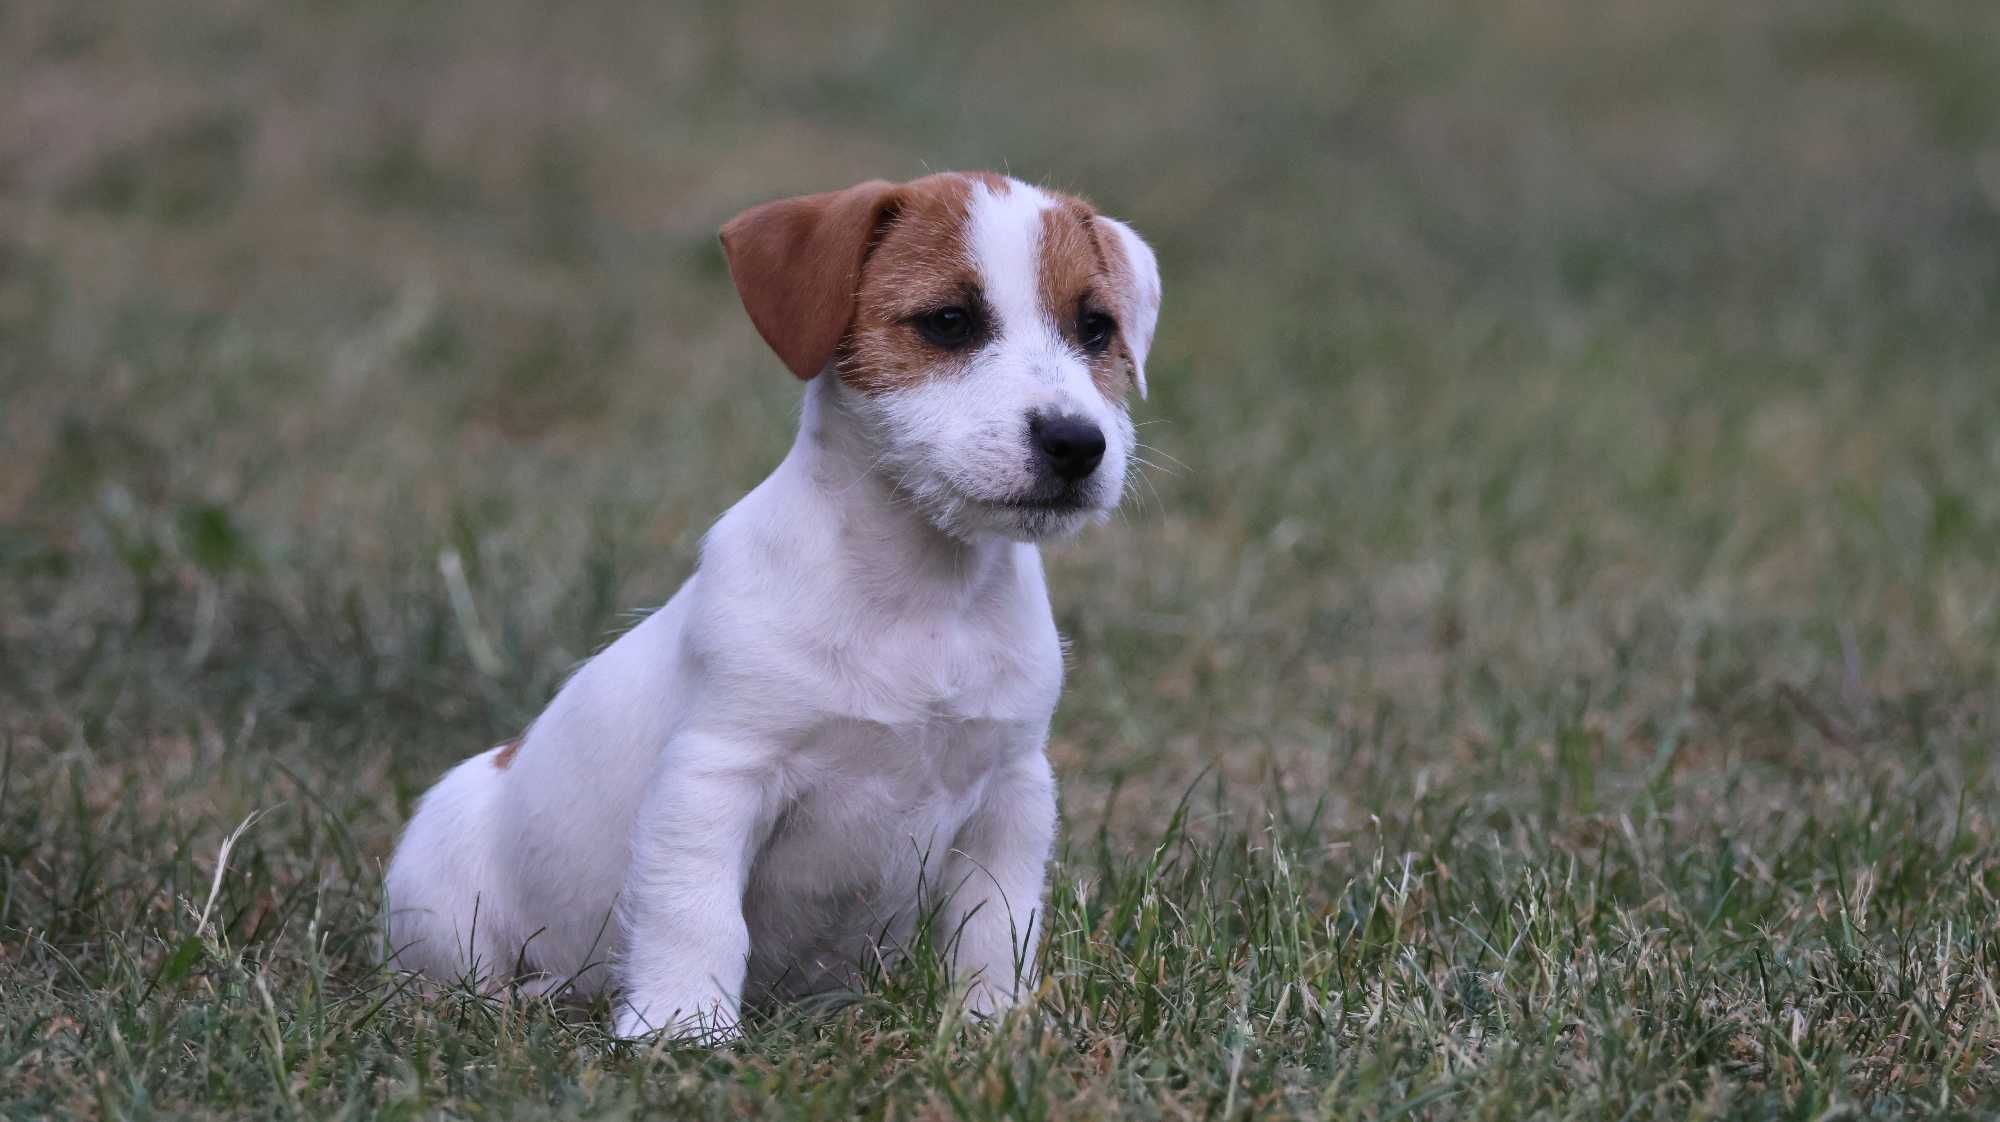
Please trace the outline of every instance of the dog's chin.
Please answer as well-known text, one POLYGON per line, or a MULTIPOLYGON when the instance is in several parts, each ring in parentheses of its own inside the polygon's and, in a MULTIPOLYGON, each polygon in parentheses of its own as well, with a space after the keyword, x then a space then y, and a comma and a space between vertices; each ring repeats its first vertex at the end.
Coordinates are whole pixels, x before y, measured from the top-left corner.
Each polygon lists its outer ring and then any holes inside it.
POLYGON ((990 532, 1012 540, 1033 543, 1062 539, 1072 536, 1091 523, 1102 520, 1109 512, 1101 507, 1072 503, 1001 503, 982 504, 990 522, 990 532))
POLYGON ((991 535, 1028 543, 1058 540, 1074 535, 1087 526, 1108 517, 1110 506, 1097 501, 1089 489, 1044 496, 986 496, 960 493, 943 518, 933 518, 945 532, 964 538, 991 535))
POLYGON ((1079 487, 1050 486, 1046 481, 1022 491, 983 487, 939 473, 909 471, 897 481, 896 488, 938 531, 967 543, 985 537, 999 537, 1019 542, 1036 543, 1070 537, 1089 525, 1106 520, 1121 494, 1114 480, 1098 477, 1079 487))

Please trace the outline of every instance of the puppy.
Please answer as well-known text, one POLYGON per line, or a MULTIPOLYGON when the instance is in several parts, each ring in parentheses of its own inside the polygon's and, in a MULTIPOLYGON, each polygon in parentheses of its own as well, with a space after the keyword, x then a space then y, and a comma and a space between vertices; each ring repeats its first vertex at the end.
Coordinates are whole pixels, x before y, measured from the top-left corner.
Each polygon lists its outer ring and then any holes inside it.
POLYGON ((1033 988, 1043 883, 1056 827, 1055 785, 1044 747, 1064 668, 1036 544, 1103 518, 1120 500, 1134 437, 1125 397, 1140 393, 1161 296, 1155 256, 1131 229, 1079 200, 997 175, 950 173, 770 202, 738 215, 720 233, 730 272, 754 327, 806 388, 796 443, 773 473, 719 519, 703 542, 698 569, 666 605, 581 667, 521 738, 459 763, 423 797, 388 869, 389 943, 397 965, 440 978, 586 994, 614 986, 617 1035, 729 1038, 745 1005, 849 987, 866 959, 895 956, 929 915, 969 1012, 990 1016, 1033 988))

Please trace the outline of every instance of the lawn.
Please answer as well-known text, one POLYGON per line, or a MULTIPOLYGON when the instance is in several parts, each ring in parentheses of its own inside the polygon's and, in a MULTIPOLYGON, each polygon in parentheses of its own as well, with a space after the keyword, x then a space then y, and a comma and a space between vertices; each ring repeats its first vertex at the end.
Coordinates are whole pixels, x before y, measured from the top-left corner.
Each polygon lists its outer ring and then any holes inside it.
POLYGON ((293 3, 26 0, 0 5, 0 1109, 7 1117, 1576 1118, 2000 1117, 2000 8, 1990 3, 1730 0, 936 5, 293 3), (1154 242, 1167 293, 1139 429, 1151 464, 1118 518, 1045 554, 1071 670, 1051 742, 1065 813, 1038 1015, 961 1030, 925 957, 842 1000, 763 1013, 742 1045, 717 1051, 614 1045, 601 1008, 418 993, 381 968, 381 869, 414 799, 448 764, 517 732, 570 669, 686 577, 704 528, 788 447, 799 390, 741 315, 713 237, 723 219, 765 197, 953 166, 993 166, 1090 196, 1154 242))

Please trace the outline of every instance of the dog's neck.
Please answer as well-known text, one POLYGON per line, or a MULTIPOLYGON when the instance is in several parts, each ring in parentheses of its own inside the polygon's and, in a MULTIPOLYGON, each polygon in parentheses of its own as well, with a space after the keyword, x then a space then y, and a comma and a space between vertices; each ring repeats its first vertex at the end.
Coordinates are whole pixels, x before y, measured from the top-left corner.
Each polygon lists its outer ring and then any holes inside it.
POLYGON ((859 592, 914 609, 961 606, 1018 576, 1016 566, 1035 549, 991 534, 964 539, 941 531, 890 478, 864 426, 842 397, 849 392, 829 371, 806 386, 798 435, 780 470, 788 473, 831 513, 838 535, 837 551, 843 577, 859 592))

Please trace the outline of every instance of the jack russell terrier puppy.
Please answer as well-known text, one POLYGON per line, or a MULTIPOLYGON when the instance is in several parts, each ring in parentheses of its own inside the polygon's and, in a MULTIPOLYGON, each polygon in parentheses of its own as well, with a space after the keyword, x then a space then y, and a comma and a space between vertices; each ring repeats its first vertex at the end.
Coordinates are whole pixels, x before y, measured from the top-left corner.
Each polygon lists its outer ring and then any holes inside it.
POLYGON ((666 605, 582 666, 521 738, 459 763, 423 797, 388 869, 389 943, 397 965, 438 978, 584 995, 615 986, 617 1036, 734 1037, 743 1006, 848 987, 864 960, 896 954, 929 915, 969 1012, 987 1017, 1032 991, 1045 872, 1056 828, 1055 784, 1044 746, 1064 669, 1036 544, 1101 519, 1120 501, 1134 436, 1125 394, 1145 391, 1144 367, 1162 296, 1154 254, 1131 229, 1079 200, 993 174, 947 173, 771 202, 743 212, 720 231, 729 270, 755 329, 806 387, 799 431, 788 457, 705 535, 698 568, 666 605))

